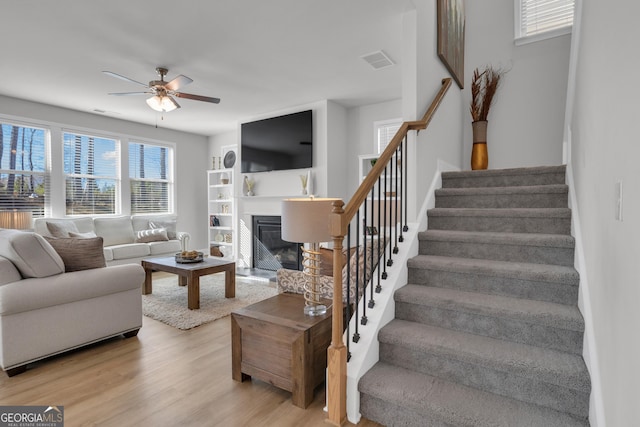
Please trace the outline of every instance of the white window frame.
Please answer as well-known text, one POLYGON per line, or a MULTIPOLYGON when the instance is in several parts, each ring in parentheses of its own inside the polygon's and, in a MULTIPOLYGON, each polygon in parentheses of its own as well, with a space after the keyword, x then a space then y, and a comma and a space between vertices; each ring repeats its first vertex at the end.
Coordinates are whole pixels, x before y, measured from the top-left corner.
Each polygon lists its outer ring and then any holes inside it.
MULTIPOLYGON (((46 216, 50 214, 51 210, 51 170, 50 155, 51 133, 47 127, 40 124, 31 123, 13 119, 5 116, 0 116, 0 124, 40 130, 44 132, 44 154, 44 169, 42 172, 38 171, 31 172, 33 171, 18 169, 0 169, 0 174, 10 174, 13 172, 22 175, 32 175, 41 176, 44 180, 45 190, 43 208, 43 215, 46 216)), ((8 206, 0 206, 0 209, 8 208, 8 206)), ((34 213, 34 217, 41 216, 34 213)))
MULTIPOLYGON (((572 33, 573 24, 564 26, 550 30, 540 32, 529 35, 522 32, 522 23, 524 18, 522 14, 523 2, 527 1, 529 0, 514 0, 514 41, 517 46, 544 40, 572 33)), ((575 11, 575 2, 574 0, 573 7, 575 11)), ((537 0, 540 1, 549 1, 547 0, 537 0)), ((561 3, 563 0, 559 0, 561 3)))
POLYGON ((121 139, 115 136, 92 131, 72 129, 61 129, 60 140, 62 159, 62 184, 64 191, 63 193, 66 201, 66 189, 67 191, 66 181, 68 177, 72 177, 98 179, 105 179, 114 180, 115 187, 114 202, 114 212, 106 214, 95 213, 87 214, 68 214, 65 206, 64 214, 69 217, 82 216, 90 216, 94 217, 101 216, 119 215, 122 214, 122 177, 123 145, 121 139), (117 153, 117 164, 114 176, 109 176, 67 173, 64 170, 64 134, 68 134, 111 140, 115 142, 115 149, 117 153))
MULTIPOLYGON (((374 121, 373 126, 373 134, 374 136, 373 141, 373 145, 374 153, 381 154, 384 149, 380 150, 380 131, 381 129, 393 126, 397 126, 398 128, 402 125, 403 121, 401 118, 396 118, 394 119, 390 119, 378 121, 374 121)), ((388 142, 388 140, 385 144, 385 149, 388 142)))
MULTIPOLYGON (((127 142, 126 146, 127 160, 127 173, 126 177, 127 182, 128 194, 129 212, 133 215, 154 215, 171 214, 175 213, 175 196, 174 192, 175 186, 174 171, 175 169, 174 164, 176 145, 169 143, 156 141, 152 141, 139 138, 130 138, 127 142), (131 144, 143 144, 151 146, 167 148, 167 178, 163 180, 161 179, 147 178, 143 179, 135 178, 131 178, 131 172, 129 169, 129 151, 131 144), (147 212, 133 213, 131 206, 131 195, 130 190, 132 181, 167 182, 167 212, 147 212)), ((121 155, 121 159, 125 158, 121 155)))

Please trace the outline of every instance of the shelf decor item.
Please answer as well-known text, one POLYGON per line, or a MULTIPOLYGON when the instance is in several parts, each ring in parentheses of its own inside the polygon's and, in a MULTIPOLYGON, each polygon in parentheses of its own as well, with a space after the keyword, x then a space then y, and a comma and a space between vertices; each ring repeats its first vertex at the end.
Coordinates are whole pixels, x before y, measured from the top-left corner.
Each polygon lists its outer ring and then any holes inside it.
POLYGON ((487 133, 488 117, 489 112, 502 77, 505 72, 501 69, 496 69, 491 66, 487 66, 481 71, 477 68, 474 70, 471 83, 471 100, 470 111, 472 118, 473 145, 471 159, 471 170, 487 169, 488 165, 487 133))
POLYGON ((229 184, 229 176, 227 173, 224 173, 220 174, 220 180, 221 184, 225 185, 229 184))
POLYGON ((308 175, 299 175, 300 178, 302 186, 302 193, 303 195, 307 195, 308 194, 307 191, 308 175))
POLYGON ((254 196, 254 194, 253 189, 255 184, 255 180, 245 175, 244 180, 244 181, 247 191, 246 195, 249 196, 254 196))

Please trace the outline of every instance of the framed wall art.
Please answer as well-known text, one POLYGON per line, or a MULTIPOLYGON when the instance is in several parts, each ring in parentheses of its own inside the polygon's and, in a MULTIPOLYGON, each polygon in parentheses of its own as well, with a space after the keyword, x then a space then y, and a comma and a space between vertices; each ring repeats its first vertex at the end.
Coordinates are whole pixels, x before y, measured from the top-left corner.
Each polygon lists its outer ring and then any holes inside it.
POLYGON ((464 85, 464 58, 465 24, 464 0, 437 0, 437 52, 438 56, 442 61, 460 88, 463 89, 464 85))

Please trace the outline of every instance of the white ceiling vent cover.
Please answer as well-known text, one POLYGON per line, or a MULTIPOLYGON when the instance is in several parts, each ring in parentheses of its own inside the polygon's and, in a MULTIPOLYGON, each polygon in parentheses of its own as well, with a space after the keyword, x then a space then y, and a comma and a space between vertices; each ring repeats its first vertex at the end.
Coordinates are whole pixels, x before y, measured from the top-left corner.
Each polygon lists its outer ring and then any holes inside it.
POLYGON ((392 66, 395 64, 383 51, 377 51, 366 55, 364 55, 360 58, 364 59, 368 63, 376 70, 392 66))

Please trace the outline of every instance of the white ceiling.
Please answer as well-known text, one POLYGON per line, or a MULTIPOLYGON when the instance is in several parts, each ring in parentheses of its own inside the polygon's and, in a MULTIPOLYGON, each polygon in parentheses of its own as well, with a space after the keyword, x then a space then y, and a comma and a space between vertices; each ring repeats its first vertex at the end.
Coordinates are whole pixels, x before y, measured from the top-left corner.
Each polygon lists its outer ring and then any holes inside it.
POLYGON ((349 108, 401 97, 401 66, 402 14, 411 2, 407 0, 126 0, 93 1, 78 0, 10 0, 4 4, 0 29, 0 94, 88 112, 103 110, 111 117, 205 135, 233 130, 238 121, 325 99, 333 100, 349 108), (182 108, 164 115, 163 119, 146 105, 144 96, 109 96, 109 92, 137 91, 145 88, 102 74, 105 69, 144 83, 157 79, 156 66, 166 66, 169 70, 166 81, 182 73, 195 81, 181 90, 185 92, 222 98, 218 105, 178 98, 182 108), (360 56, 382 49, 398 65, 375 71, 360 56))

